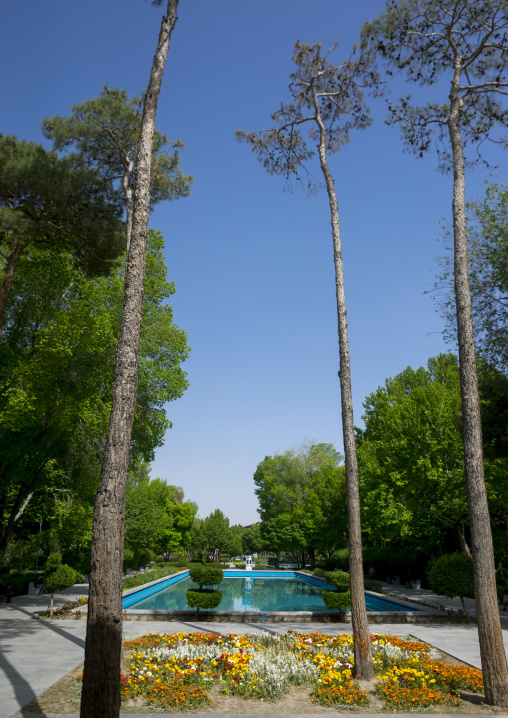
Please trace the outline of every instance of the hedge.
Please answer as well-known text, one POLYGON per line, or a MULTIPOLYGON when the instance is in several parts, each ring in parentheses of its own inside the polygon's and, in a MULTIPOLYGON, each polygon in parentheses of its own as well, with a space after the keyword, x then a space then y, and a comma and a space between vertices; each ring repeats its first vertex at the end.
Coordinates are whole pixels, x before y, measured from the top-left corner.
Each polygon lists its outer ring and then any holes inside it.
POLYGON ((185 567, 168 566, 167 568, 160 568, 133 576, 123 577, 123 590, 133 588, 174 574, 184 570, 185 567))

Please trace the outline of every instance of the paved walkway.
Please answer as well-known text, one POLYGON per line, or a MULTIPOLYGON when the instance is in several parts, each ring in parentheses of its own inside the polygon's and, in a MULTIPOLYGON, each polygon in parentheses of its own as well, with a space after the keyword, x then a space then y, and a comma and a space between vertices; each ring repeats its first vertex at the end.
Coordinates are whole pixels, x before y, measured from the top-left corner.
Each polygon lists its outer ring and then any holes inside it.
MULTIPOLYGON (((0 718, 10 717, 77 666, 83 659, 86 624, 85 620, 30 620, 34 611, 47 609, 49 602, 49 596, 16 596, 10 604, 0 603, 0 718)), ((481 667, 476 624, 435 625, 431 624, 378 624, 371 626, 371 633, 388 633, 404 636, 410 634, 473 666, 481 667)), ((332 634, 351 632, 351 626, 343 624, 291 623, 278 624, 218 623, 129 621, 124 623, 124 633, 132 635, 153 632, 194 632, 198 631, 245 634, 266 632, 281 633, 291 630, 302 632, 320 631, 332 634)), ((454 601, 422 591, 384 584, 386 591, 411 600, 418 598, 428 603, 437 602, 438 606, 457 608, 454 601)), ((55 596, 55 607, 88 594, 88 585, 78 585, 55 596)), ((506 649, 508 647, 508 613, 500 613, 506 649)))

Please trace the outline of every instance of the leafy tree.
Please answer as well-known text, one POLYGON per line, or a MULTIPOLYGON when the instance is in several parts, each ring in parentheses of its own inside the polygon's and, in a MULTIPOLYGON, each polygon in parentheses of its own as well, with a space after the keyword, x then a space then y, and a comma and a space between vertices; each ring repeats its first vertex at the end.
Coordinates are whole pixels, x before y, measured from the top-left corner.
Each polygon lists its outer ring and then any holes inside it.
POLYGON ((498 612, 493 548, 482 458, 481 421, 471 300, 468 273, 467 223, 465 203, 465 148, 469 145, 475 150, 486 137, 496 139, 496 126, 506 127, 508 112, 502 101, 508 87, 506 72, 508 68, 507 38, 508 21, 506 0, 482 0, 472 3, 467 0, 388 0, 386 13, 364 27, 363 35, 371 40, 392 71, 402 71, 411 82, 436 89, 436 95, 424 106, 413 106, 407 97, 390 107, 390 121, 399 123, 406 147, 421 157, 431 146, 435 136, 442 167, 453 171, 453 197, 454 275, 462 402, 465 471, 471 531, 480 645, 487 703, 508 707, 508 672, 498 612), (439 101, 438 91, 445 92, 439 101))
POLYGON ((150 175, 152 158, 155 117, 170 38, 177 19, 178 0, 168 0, 166 14, 163 18, 147 91, 144 97, 142 119, 138 144, 132 234, 126 266, 124 300, 115 364, 112 407, 99 487, 95 503, 92 541, 90 583, 81 710, 81 717, 118 715, 120 707, 120 685, 117 679, 120 671, 122 639, 122 616, 121 593, 124 537, 123 532, 123 519, 125 508, 125 495, 133 426, 138 392, 139 352, 142 326, 145 266, 151 183, 150 175))
MULTIPOLYGON (((461 423, 460 379, 457 359, 452 353, 430 359, 427 366, 414 370, 409 367, 394 378, 389 379, 365 399, 364 430, 356 430, 362 501, 362 524, 370 543, 391 545, 392 555, 397 546, 407 546, 427 555, 440 551, 443 545, 458 548, 466 555, 471 555, 464 533, 464 524, 468 524, 467 498, 464 485, 463 445, 461 423)), ((506 522, 508 495, 508 474, 506 460, 489 449, 485 464, 486 485, 496 548, 496 560, 501 562, 506 554, 503 538, 506 534, 506 522)), ((490 413, 494 410, 496 403, 487 392, 481 399, 490 413)), ((485 372, 490 376, 491 368, 481 365, 480 386, 485 372)), ((397 573, 401 569, 390 569, 382 559, 383 571, 397 573)), ((493 429, 489 428, 483 433, 486 440, 493 429)), ((495 418, 491 415, 490 422, 495 425, 495 418)), ((408 560, 402 560, 405 565, 409 569, 408 560)))
POLYGON ((232 557, 243 553, 243 537, 246 531, 246 529, 241 525, 235 525, 230 527, 230 540, 229 545, 227 550, 231 558, 232 557))
POLYGON ((263 539, 261 535, 261 524, 259 522, 246 528, 242 534, 242 549, 239 553, 249 554, 258 553, 264 550, 265 547, 263 539))
MULTIPOLYGON (((115 346, 122 308, 122 295, 125 264, 119 260, 109 277, 90 279, 84 276, 67 255, 55 255, 49 250, 31 248, 21 259, 15 280, 13 297, 7 308, 3 342, 0 348, 0 554, 6 549, 13 533, 26 517, 30 533, 34 521, 39 521, 42 505, 53 506, 55 497, 69 497, 84 507, 92 505, 97 485, 110 410, 115 346)), ((132 457, 151 459, 156 446, 160 445, 170 423, 165 414, 165 403, 181 396, 188 385, 180 364, 188 355, 185 333, 172 323, 172 309, 165 303, 175 287, 166 281, 166 270, 162 255, 163 241, 160 233, 150 232, 147 266, 146 307, 142 333, 140 378, 132 443, 132 457)), ((51 528, 51 522, 46 509, 44 516, 46 528, 51 528)))
POLYGON ((202 526, 202 530, 206 546, 206 550, 211 551, 227 552, 230 546, 232 538, 229 524, 229 520, 220 509, 217 509, 204 519, 202 526))
POLYGON ((149 476, 140 478, 139 474, 132 482, 130 473, 126 493, 125 534, 125 545, 130 557, 123 563, 126 567, 137 568, 139 552, 143 550, 143 557, 153 555, 153 553, 168 553, 188 543, 190 530, 195 516, 195 508, 184 501, 179 505, 172 500, 177 495, 183 497, 183 489, 169 485, 161 478, 150 480, 149 476))
POLYGON ((268 547, 276 551, 290 551, 298 555, 308 551, 314 564, 316 551, 323 553, 328 552, 346 530, 343 472, 338 465, 342 458, 332 445, 308 443, 297 449, 267 457, 259 464, 254 475, 255 490, 260 506, 259 512, 262 520, 261 534, 268 547))
MULTIPOLYGON (((506 339, 508 331, 508 188, 501 184, 488 184, 484 197, 466 205, 468 216, 468 245, 469 283, 473 309, 474 332, 478 350, 491 365, 500 369, 504 374, 508 374, 508 343, 506 339)), ((438 303, 446 321, 445 337, 456 344, 457 330, 455 300, 453 282, 453 256, 449 250, 440 259, 440 266, 435 286, 438 303)), ((446 242, 446 250, 452 249, 446 242)))
POLYGON ((51 594, 50 605, 50 617, 53 617, 53 603, 54 593, 58 591, 65 590, 73 586, 74 584, 83 580, 83 576, 68 565, 62 563, 61 555, 57 553, 53 553, 48 558, 45 565, 44 584, 47 592, 51 594))
POLYGON ((333 177, 328 162, 328 157, 350 141, 351 129, 365 129, 371 122, 364 98, 364 87, 376 83, 376 73, 366 46, 362 45, 358 57, 353 55, 338 67, 329 61, 329 53, 323 56, 320 44, 307 45, 297 42, 293 56, 297 69, 291 76, 290 101, 273 114, 274 127, 266 131, 247 133, 237 132, 238 139, 248 142, 269 173, 283 175, 287 178, 300 173, 304 164, 314 153, 303 134, 304 125, 309 127, 308 138, 312 145, 317 142, 319 160, 328 195, 331 218, 334 253, 340 360, 339 374, 341 390, 342 419, 346 469, 349 544, 353 629, 355 652, 355 671, 362 678, 371 680, 374 676, 363 584, 362 549, 357 462, 355 449, 349 348, 341 241, 338 206, 333 177))
POLYGON ((39 144, 19 141, 14 137, 0 135, 0 277, 0 329, 3 324, 7 303, 20 257, 30 247, 49 248, 56 252, 70 253, 78 264, 89 273, 104 274, 111 270, 113 261, 123 251, 125 240, 118 210, 101 191, 101 183, 96 173, 86 167, 82 159, 75 155, 59 159, 55 152, 48 152, 39 144))
MULTIPOLYGON (((126 219, 127 251, 129 247, 132 229, 132 217, 135 199, 134 188, 138 148, 137 144, 141 125, 143 100, 137 96, 130 100, 125 90, 109 88, 105 85, 99 97, 74 106, 69 117, 57 116, 44 120, 42 124, 44 135, 53 141, 55 150, 75 148, 86 161, 88 167, 92 167, 103 181, 113 201, 122 199, 125 207, 126 219)), ((171 143, 165 135, 155 129, 153 138, 152 161, 150 177, 150 208, 160 201, 175 199, 189 194, 192 178, 184 176, 179 167, 179 151, 184 145, 178 140, 171 143)))
POLYGON ((364 514, 363 525, 372 542, 380 535, 392 543, 426 541, 436 548, 450 527, 462 536, 462 523, 467 517, 466 495, 464 489, 463 446, 460 421, 460 385, 457 358, 449 354, 430 359, 427 367, 414 370, 409 367, 367 397, 364 403, 365 430, 357 430, 358 452, 364 514))
POLYGON ((469 614, 465 605, 464 597, 474 598, 473 566, 471 558, 460 554, 445 554, 434 562, 429 572, 428 576, 430 585, 433 591, 438 594, 453 598, 457 596, 461 599, 463 610, 468 622, 470 622, 469 614))

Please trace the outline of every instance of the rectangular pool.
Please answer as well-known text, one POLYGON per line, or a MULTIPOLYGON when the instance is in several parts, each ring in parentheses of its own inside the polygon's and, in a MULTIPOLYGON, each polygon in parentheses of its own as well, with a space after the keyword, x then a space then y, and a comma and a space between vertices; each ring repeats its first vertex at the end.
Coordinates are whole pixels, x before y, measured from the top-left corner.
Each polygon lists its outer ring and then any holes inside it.
MULTIPOLYGON (((287 577, 280 577, 280 572, 245 572, 240 576, 230 576, 231 572, 226 572, 221 584, 215 587, 223 592, 222 600, 216 610, 221 611, 257 611, 261 612, 274 611, 328 611, 322 597, 322 590, 329 587, 321 581, 311 576, 303 576, 288 572, 287 577)), ((198 588, 185 573, 168 579, 147 589, 143 589, 123 599, 123 607, 141 610, 174 611, 189 609, 186 599, 186 591, 191 588, 198 588)), ((405 612, 419 609, 408 608, 401 604, 366 594, 366 603, 367 611, 384 611, 405 612)))

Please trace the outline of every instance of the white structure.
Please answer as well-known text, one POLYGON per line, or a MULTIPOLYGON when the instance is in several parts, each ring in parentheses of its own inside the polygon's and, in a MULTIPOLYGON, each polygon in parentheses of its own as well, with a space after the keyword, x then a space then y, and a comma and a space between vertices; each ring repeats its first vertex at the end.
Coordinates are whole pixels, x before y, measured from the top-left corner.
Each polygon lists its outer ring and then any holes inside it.
POLYGON ((253 570, 252 560, 252 556, 248 555, 250 556, 245 556, 245 570, 253 570))

